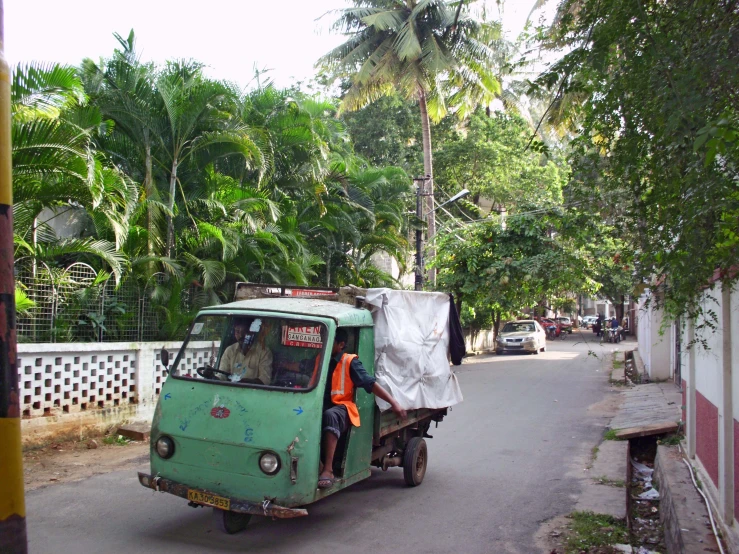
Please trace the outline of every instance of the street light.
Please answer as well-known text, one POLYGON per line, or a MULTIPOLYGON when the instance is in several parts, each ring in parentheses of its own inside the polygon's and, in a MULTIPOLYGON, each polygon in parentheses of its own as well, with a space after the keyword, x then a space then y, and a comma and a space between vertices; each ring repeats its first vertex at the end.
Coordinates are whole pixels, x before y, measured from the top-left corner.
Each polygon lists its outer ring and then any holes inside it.
POLYGON ((433 211, 437 210, 441 208, 446 205, 453 203, 469 195, 470 191, 468 189, 464 189, 458 193, 445 202, 436 207, 433 211))
MULTIPOLYGON (((447 205, 453 203, 470 194, 469 189, 464 189, 445 202, 444 202, 423 215, 421 198, 424 196, 431 196, 431 194, 425 193, 425 182, 431 178, 427 176, 412 179, 415 181, 420 181, 424 184, 416 187, 416 214, 418 219, 422 221, 426 216, 447 205)), ((420 292, 423 288, 423 266, 422 243, 422 232, 420 228, 416 228, 416 258, 415 281, 415 290, 420 292)))

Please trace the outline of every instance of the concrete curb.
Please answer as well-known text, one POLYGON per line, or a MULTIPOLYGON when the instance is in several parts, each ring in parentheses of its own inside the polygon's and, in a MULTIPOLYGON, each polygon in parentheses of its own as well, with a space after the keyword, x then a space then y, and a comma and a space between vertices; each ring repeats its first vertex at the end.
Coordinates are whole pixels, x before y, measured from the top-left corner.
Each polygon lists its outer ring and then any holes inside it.
POLYGON ((668 553, 685 553, 718 552, 718 546, 711 529, 708 512, 702 498, 693 485, 689 472, 677 447, 671 447, 660 445, 657 449, 655 464, 655 479, 659 489, 661 500, 660 519, 664 528, 665 540, 668 553))
POLYGON ((627 453, 628 441, 604 441, 599 445, 597 454, 592 466, 589 470, 589 478, 584 485, 575 507, 575 511, 590 511, 595 513, 606 514, 620 520, 626 520, 626 511, 627 491, 625 478, 627 470, 627 453))

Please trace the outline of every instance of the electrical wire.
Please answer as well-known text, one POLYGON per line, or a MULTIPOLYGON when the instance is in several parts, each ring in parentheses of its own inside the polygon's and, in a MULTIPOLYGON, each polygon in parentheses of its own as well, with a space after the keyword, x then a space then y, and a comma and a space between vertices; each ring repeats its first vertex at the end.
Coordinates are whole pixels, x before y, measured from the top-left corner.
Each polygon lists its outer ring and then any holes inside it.
POLYGON ((713 533, 715 537, 721 554, 725 554, 721 541, 719 537, 713 515, 712 510, 710 503, 708 499, 701 489, 699 488, 695 478, 693 470, 689 462, 685 458, 681 458, 688 468, 695 488, 700 494, 703 498, 705 503, 708 510, 710 520, 713 533))

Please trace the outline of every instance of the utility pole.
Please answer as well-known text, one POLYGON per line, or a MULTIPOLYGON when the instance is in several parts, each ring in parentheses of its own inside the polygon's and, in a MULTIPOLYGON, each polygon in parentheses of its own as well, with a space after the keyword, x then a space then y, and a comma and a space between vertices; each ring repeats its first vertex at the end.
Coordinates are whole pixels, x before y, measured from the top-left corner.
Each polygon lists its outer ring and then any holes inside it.
MULTIPOLYGON (((433 193, 426 192, 426 184, 431 181, 430 175, 425 177, 415 177, 413 181, 422 183, 416 187, 416 214, 418 219, 422 221, 425 216, 434 215, 436 210, 453 203, 470 194, 469 190, 465 188, 445 202, 436 207, 432 207, 431 211, 425 214, 423 212, 423 206, 422 197, 433 197, 433 193)), ((424 268, 423 257, 422 232, 419 226, 416 231, 416 246, 415 291, 422 291, 424 278, 423 272, 424 268)), ((432 283, 435 282, 435 274, 429 278, 432 278, 432 283)), ((432 236, 429 233, 429 242, 432 236)))
POLYGON ((16 351, 16 340, 15 293, 13 261, 12 183, 10 81, 10 71, 4 56, 3 4, 0 0, 0 552, 11 554, 27 554, 27 548, 21 443, 20 411, 16 351))
MULTIPOLYGON (((419 225, 415 232, 415 244, 416 252, 415 259, 415 291, 422 291, 424 278, 423 273, 423 257, 422 250, 423 246, 422 235, 422 230, 419 225)), ((417 183, 416 192, 416 215, 419 222, 423 220, 423 204, 422 199, 426 196, 425 185, 429 177, 417 177, 412 180, 417 183)))

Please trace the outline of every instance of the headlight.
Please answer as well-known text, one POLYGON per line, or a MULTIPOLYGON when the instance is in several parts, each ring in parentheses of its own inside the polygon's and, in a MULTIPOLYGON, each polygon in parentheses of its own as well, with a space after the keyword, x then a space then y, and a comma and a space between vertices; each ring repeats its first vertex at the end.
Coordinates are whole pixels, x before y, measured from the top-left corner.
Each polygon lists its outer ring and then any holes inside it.
POLYGON ((498 336, 497 339, 498 342, 504 342, 504 338, 500 336, 498 336))
POLYGON ((266 452, 260 457, 259 461, 260 469, 265 473, 269 475, 274 475, 279 471, 280 467, 280 461, 279 457, 275 454, 270 452, 266 452))
POLYGON ((535 340, 535 338, 533 337, 527 337, 525 338, 524 338, 523 342, 529 343, 530 342, 534 342, 535 340))
POLYGON ((162 436, 157 440, 156 445, 156 450, 158 454, 161 458, 166 459, 170 458, 174 453, 174 444, 171 438, 167 436, 162 436))

